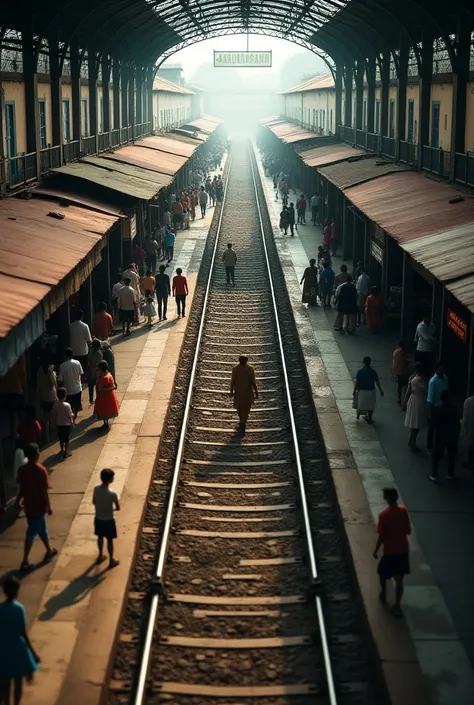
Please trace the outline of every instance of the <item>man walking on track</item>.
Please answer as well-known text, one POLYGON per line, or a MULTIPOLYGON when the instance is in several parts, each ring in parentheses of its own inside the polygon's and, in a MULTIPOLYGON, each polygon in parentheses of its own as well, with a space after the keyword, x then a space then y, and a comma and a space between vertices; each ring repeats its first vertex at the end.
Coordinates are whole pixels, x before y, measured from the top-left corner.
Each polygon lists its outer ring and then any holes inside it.
POLYGON ((242 434, 245 434, 247 420, 252 406, 255 399, 258 399, 258 388, 256 382, 254 368, 248 364, 248 356, 241 355, 239 358, 239 364, 233 368, 232 373, 230 390, 230 394, 234 399, 234 407, 237 411, 240 423, 238 428, 242 434))
POLYGON ((232 280, 232 283, 235 287, 235 266, 237 262, 237 257, 235 252, 232 248, 232 243, 228 243, 226 249, 223 254, 222 260, 224 263, 226 271, 226 280, 228 285, 232 280))
POLYGON ((381 603, 386 604, 386 584, 392 577, 395 581, 395 602, 392 608, 392 613, 396 616, 402 616, 400 604, 403 593, 403 582, 404 576, 410 573, 409 558, 409 548, 408 537, 411 533, 411 526, 408 512, 405 506, 398 503, 398 491, 394 488, 388 487, 383 490, 383 495, 388 507, 380 512, 377 527, 378 537, 374 552, 374 558, 378 558, 378 552, 382 545, 384 554, 379 563, 378 569, 381 591, 379 597, 381 603))

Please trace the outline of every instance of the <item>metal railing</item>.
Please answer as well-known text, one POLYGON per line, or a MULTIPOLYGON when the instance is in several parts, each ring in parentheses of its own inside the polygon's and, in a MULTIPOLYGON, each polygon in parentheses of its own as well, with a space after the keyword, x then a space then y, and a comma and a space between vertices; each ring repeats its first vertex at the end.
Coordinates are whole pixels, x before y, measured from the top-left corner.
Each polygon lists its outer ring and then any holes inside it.
POLYGON ((356 129, 355 132, 355 144, 359 147, 366 149, 367 149, 367 137, 368 133, 364 130, 360 129, 356 129))
POLYGON ((109 141, 110 147, 117 147, 120 143, 120 129, 115 129, 110 132, 110 139, 109 141))
POLYGON ((105 151, 110 148, 110 132, 106 132, 104 133, 100 133, 97 138, 98 152, 102 152, 105 151))
POLYGON ((48 146, 40 151, 40 173, 43 173, 47 171, 61 166, 61 146, 48 146))
POLYGON ((371 152, 378 153, 380 150, 380 135, 375 133, 367 132, 367 150, 371 152))
POLYGON ((26 153, 13 157, 6 158, 6 180, 7 184, 10 188, 24 184, 38 177, 37 168, 37 156, 35 151, 31 153, 26 153))
POLYGON ((68 163, 78 159, 80 151, 80 143, 78 139, 73 141, 69 142, 63 144, 63 162, 68 163))
POLYGON ((382 155, 386 156, 393 159, 396 157, 396 142, 395 138, 385 136, 381 136, 381 150, 382 155))
POLYGON ((133 140, 133 130, 132 126, 126 126, 121 128, 120 129, 120 144, 124 144, 128 143, 132 138, 133 140))
POLYGON ((418 156, 417 145, 411 142, 403 141, 400 140, 398 144, 399 149, 398 160, 401 162, 411 166, 418 166, 418 156))
POLYGON ((97 148, 98 144, 97 135, 93 135, 88 137, 83 137, 81 141, 81 152, 86 155, 90 155, 97 154, 98 149, 97 148))

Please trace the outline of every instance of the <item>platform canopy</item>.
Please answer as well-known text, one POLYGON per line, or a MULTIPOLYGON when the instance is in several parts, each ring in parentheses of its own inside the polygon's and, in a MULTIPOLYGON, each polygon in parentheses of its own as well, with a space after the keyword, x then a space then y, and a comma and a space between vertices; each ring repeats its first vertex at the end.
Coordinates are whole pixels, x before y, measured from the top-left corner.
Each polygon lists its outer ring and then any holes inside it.
POLYGON ((0 2, 0 27, 22 31, 25 27, 25 17, 36 38, 48 37, 57 29, 60 48, 68 46, 74 38, 81 45, 137 65, 150 65, 193 43, 218 36, 250 33, 283 38, 336 60, 360 59, 378 55, 389 48, 399 49, 400 39, 415 47, 427 31, 438 37, 441 29, 445 38, 456 31, 457 21, 460 12, 472 13, 472 0, 456 0, 454 5, 443 0, 317 0, 71 0, 50 0, 46 3, 35 3, 30 0, 17 0, 12 11, 12 2, 0 2))

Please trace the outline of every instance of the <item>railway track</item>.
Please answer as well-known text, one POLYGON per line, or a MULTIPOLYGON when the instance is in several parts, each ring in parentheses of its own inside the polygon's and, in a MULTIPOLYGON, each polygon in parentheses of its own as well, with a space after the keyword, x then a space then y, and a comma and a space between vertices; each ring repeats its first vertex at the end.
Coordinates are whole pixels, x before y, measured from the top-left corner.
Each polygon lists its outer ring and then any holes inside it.
POLYGON ((202 266, 210 271, 209 279, 201 271, 200 296, 189 322, 182 365, 182 379, 176 387, 147 510, 142 539, 115 659, 109 691, 109 705, 150 705, 258 704, 383 705, 385 694, 355 583, 331 478, 321 449, 311 396, 278 261, 253 155, 242 146, 230 163, 225 200, 210 237, 209 250, 202 266), (243 438, 236 434, 237 417, 229 393, 231 370, 243 352, 255 368, 259 392, 243 438), (233 242, 238 258, 235 287, 226 285, 221 258, 227 242, 233 242))

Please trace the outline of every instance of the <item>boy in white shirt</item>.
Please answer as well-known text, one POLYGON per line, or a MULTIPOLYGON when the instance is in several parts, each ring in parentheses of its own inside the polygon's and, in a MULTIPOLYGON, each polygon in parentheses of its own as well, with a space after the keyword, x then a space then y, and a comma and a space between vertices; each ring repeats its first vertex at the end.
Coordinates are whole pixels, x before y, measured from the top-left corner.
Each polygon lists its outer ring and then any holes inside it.
POLYGON ((58 401, 55 402, 52 408, 50 419, 51 426, 57 429, 59 443, 63 459, 70 458, 71 454, 68 450, 70 438, 71 430, 74 423, 74 415, 70 404, 66 400, 68 391, 64 388, 58 388, 57 393, 58 401))
POLYGON ((58 377, 67 392, 67 397, 66 401, 70 404, 75 420, 77 416, 78 412, 82 410, 82 381, 83 369, 81 363, 77 360, 73 359, 73 352, 72 348, 65 349, 66 361, 60 365, 58 377))
POLYGON ((104 537, 107 541, 107 548, 109 556, 109 569, 119 565, 119 561, 114 559, 114 546, 113 541, 117 536, 116 525, 114 517, 114 509, 119 512, 120 506, 117 494, 109 489, 109 485, 114 481, 114 471, 110 469, 102 469, 100 476, 102 484, 95 487, 93 494, 93 503, 95 507, 95 519, 94 523, 98 546, 99 554, 97 559, 97 563, 102 563, 105 559, 103 552, 104 537))

